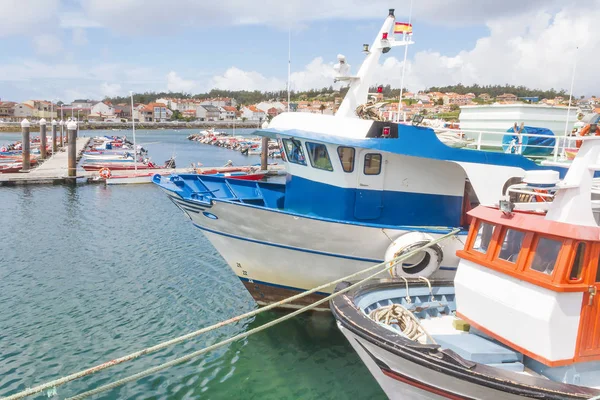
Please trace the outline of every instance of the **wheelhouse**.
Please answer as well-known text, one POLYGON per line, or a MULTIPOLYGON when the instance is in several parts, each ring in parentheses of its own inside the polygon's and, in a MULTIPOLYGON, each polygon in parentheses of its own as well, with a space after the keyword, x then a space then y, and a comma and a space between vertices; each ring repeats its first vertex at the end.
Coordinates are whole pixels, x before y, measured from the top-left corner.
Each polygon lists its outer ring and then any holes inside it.
POLYGON ((549 366, 558 366, 576 362, 600 360, 600 300, 597 295, 600 288, 600 228, 573 225, 545 219, 543 215, 524 213, 504 213, 496 209, 479 207, 470 213, 473 219, 464 250, 458 251, 457 255, 462 259, 456 281, 458 312, 460 316, 496 339, 549 366), (494 320, 495 311, 512 316, 512 320, 494 320))
MULTIPOLYGON (((285 197, 285 208, 290 211, 332 219, 385 225, 424 226, 460 226, 464 219, 464 203, 466 174, 459 165, 442 161, 403 156, 375 149, 367 149, 355 146, 330 143, 309 138, 279 136, 278 140, 287 171, 285 197), (308 196, 313 201, 307 202, 308 196)), ((392 135, 397 136, 397 131, 392 135)))

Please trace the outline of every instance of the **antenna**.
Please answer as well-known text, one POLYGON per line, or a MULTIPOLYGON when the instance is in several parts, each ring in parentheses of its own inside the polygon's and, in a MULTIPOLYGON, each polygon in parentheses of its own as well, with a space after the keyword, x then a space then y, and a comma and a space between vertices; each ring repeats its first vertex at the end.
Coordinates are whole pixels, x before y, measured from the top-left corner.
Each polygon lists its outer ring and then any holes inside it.
POLYGON ((290 112, 290 96, 291 74, 291 27, 288 31, 288 69, 287 90, 287 112, 290 112))
MULTIPOLYGON (((399 123, 400 119, 400 114, 402 107, 402 101, 404 84, 406 65, 408 46, 405 46, 404 58, 403 65, 400 91, 398 107, 397 120, 396 122, 399 123)), ((409 19, 408 23, 411 24, 412 16, 413 0, 411 0, 409 12, 409 19)), ((406 34, 403 34, 403 40, 406 40, 406 34)))
MULTIPOLYGON (((572 78, 571 82, 569 100, 566 120, 564 134, 565 138, 563 142, 563 148, 562 155, 564 159, 565 149, 567 145, 568 125, 569 123, 570 113, 572 101, 573 91, 575 76, 577 61, 578 46, 576 47, 574 60, 573 65, 572 78)), ((558 146, 554 156, 554 161, 557 161, 558 157, 558 146)))

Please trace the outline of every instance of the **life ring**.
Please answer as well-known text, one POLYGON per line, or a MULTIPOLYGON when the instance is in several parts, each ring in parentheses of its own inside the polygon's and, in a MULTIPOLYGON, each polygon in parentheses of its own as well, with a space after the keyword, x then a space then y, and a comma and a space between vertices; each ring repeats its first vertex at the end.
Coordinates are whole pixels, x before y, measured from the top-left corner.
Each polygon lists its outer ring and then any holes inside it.
POLYGON ((411 232, 402 235, 392 242, 385 252, 385 261, 394 266, 389 270, 392 277, 423 277, 427 278, 434 274, 439 268, 443 259, 443 252, 440 246, 437 244, 422 250, 403 262, 399 262, 393 265, 391 260, 416 249, 431 242, 434 238, 429 235, 421 232, 411 232))
POLYGON ((1 149, 0 147, 0 151, 3 152, 7 152, 7 149, 4 145, 1 149))
POLYGON ((99 170, 99 174, 102 178, 107 179, 111 177, 111 172, 109 168, 105 167, 103 167, 103 168, 99 170))
POLYGON ((533 197, 535 200, 535 202, 548 202, 547 197, 543 196, 544 194, 548 194, 548 191, 543 189, 534 189, 534 193, 539 193, 543 195, 534 195, 533 197))
MULTIPOLYGON (((590 135, 592 132, 596 136, 600 136, 600 127, 595 123, 593 124, 589 124, 587 125, 579 131, 579 136, 582 136, 581 137, 590 135)), ((581 146, 583 141, 581 140, 576 140, 576 147, 578 150, 581 146)))

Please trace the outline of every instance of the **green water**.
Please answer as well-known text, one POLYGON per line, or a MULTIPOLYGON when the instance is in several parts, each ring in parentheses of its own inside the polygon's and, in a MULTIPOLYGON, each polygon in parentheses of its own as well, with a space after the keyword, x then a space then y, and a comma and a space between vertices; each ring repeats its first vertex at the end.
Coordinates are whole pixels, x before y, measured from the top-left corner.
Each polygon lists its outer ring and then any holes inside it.
MULTIPOLYGON (((74 187, 52 186, 0 188, 0 397, 7 395, 158 343, 251 310, 256 307, 241 283, 206 239, 154 185, 104 187, 97 184, 74 187)), ((118 399, 383 399, 384 394, 337 328, 332 316, 323 314, 307 314, 181 365, 105 393, 97 398, 118 399)), ((190 341, 57 388, 55 398, 65 398, 170 360, 260 325, 282 314, 267 313, 252 320, 235 324, 190 341)), ((201 161, 206 165, 221 165, 230 158, 237 164, 239 153, 185 141, 186 132, 148 131, 139 135, 152 143, 151 153, 163 157, 175 150, 185 162, 201 161)), ((45 392, 36 398, 47 398, 45 392)))

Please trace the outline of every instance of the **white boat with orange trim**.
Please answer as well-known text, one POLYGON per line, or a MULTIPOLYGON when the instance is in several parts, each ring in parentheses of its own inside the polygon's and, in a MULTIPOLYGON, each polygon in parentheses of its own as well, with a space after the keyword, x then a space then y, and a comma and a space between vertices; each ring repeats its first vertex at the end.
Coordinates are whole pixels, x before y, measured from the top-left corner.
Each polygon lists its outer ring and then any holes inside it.
POLYGON ((600 399, 600 229, 597 212, 599 203, 591 198, 599 192, 593 173, 600 170, 600 138, 586 138, 563 181, 553 171, 536 171, 527 174, 523 183, 509 188, 510 200, 501 200, 496 208, 480 206, 470 212, 471 227, 463 249, 457 252, 460 261, 454 281, 415 281, 381 280, 356 288, 332 300, 330 305, 339 327, 390 399, 600 399), (541 195, 548 201, 534 203, 529 201, 541 195))

